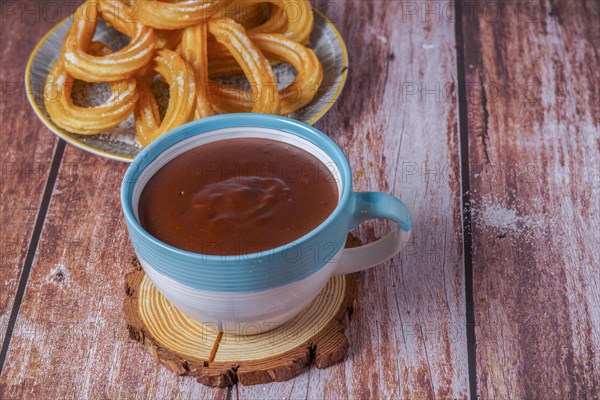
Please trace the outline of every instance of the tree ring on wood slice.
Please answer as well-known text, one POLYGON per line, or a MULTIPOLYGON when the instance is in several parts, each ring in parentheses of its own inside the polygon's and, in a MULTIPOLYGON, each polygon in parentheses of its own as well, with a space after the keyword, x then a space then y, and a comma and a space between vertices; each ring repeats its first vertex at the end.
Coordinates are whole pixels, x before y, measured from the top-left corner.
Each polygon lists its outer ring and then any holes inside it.
MULTIPOLYGON (((352 314, 356 283, 356 274, 332 277, 314 301, 294 319, 272 330, 254 335, 238 335, 226 332, 218 332, 216 328, 193 321, 169 303, 144 273, 136 258, 132 263, 136 269, 125 276, 125 289, 124 312, 130 337, 142 343, 157 360, 170 370, 178 374, 196 377, 199 383, 213 387, 227 387, 239 381, 243 386, 288 380, 298 375, 313 362, 317 368, 325 368, 342 360, 348 352, 348 341, 344 333, 352 314)), ((345 247, 355 247, 361 244, 360 240, 349 234, 345 247)))

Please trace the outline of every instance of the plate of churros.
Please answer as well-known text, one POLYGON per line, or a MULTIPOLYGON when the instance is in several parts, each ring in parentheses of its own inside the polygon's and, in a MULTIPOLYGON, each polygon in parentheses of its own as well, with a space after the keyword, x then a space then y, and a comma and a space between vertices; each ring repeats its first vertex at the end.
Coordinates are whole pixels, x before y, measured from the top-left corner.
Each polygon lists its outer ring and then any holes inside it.
POLYGON ((89 152, 113 159, 129 162, 147 145, 161 135, 187 122, 222 113, 249 112, 284 115, 312 125, 329 110, 338 97, 346 81, 348 58, 344 42, 334 24, 305 0, 189 0, 183 1, 87 0, 72 15, 61 22, 43 37, 32 53, 27 66, 25 77, 28 98, 36 114, 51 131, 68 142, 89 152))

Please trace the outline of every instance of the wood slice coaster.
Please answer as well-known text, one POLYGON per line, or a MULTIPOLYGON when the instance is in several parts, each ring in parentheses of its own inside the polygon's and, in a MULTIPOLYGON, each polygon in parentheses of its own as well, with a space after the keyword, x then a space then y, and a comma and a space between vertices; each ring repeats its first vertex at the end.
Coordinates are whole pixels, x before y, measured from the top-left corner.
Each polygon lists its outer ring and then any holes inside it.
MULTIPOLYGON (((200 383, 214 387, 226 387, 238 382, 249 385, 288 380, 298 375, 313 362, 317 368, 325 368, 343 359, 347 353, 348 343, 344 331, 350 320, 355 292, 355 274, 332 277, 319 295, 307 308, 291 321, 267 332, 251 335, 241 335, 218 331, 215 327, 202 324, 190 319, 169 303, 156 288, 143 271, 136 258, 133 263, 136 269, 125 277, 125 290, 124 311, 130 337, 142 343, 158 361, 172 371, 182 375, 195 376, 200 383)), ((350 247, 359 246, 361 241, 350 235, 345 246, 350 247)), ((250 327, 245 332, 252 333, 258 330, 250 327)))

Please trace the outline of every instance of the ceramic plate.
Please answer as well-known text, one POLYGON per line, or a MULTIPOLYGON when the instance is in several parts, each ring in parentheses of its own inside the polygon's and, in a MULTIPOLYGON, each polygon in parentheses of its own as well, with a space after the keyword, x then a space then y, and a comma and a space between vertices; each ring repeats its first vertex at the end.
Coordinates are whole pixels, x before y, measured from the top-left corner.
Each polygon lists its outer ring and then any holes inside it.
MULTIPOLYGON (((28 98, 36 114, 51 131, 68 142, 82 149, 101 156, 130 163, 141 150, 136 138, 133 117, 131 116, 117 127, 105 133, 90 136, 80 135, 63 130, 53 124, 45 109, 43 98, 43 91, 48 72, 60 53, 63 39, 73 20, 72 16, 62 21, 43 37, 34 50, 28 62, 25 77, 28 98)), ((348 61, 347 51, 341 36, 333 24, 326 17, 314 9, 315 22, 308 46, 313 49, 324 67, 324 78, 317 94, 311 103, 287 116, 312 125, 329 110, 339 95, 346 81, 348 61)), ((88 85, 80 84, 78 89, 77 84, 73 87, 73 96, 75 103, 82 105, 94 105, 103 101, 103 91, 109 86, 104 84, 88 85)), ((115 50, 126 44, 127 38, 115 30, 100 21, 94 39, 102 41, 115 50)), ((281 64, 274 69, 279 81, 283 87, 292 82, 296 73, 288 64, 281 64)), ((244 85, 238 76, 220 81, 237 85, 244 85)), ((161 98, 157 95, 157 100, 160 106, 161 98)))

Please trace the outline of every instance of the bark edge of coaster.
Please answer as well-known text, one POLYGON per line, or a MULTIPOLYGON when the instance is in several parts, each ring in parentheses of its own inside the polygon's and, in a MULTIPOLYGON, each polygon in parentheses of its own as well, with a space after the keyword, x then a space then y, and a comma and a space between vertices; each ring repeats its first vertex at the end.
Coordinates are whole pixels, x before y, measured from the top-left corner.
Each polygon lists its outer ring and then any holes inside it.
MULTIPOLYGON (((285 338, 284 326, 294 326, 293 321, 271 332, 273 343, 262 343, 267 352, 279 347, 278 353, 250 359, 229 359, 228 354, 236 351, 236 346, 240 347, 239 352, 246 354, 256 352, 256 345, 241 342, 253 340, 264 341, 261 337, 270 333, 254 336, 241 336, 213 331, 202 331, 202 325, 189 319, 169 303, 152 284, 135 257, 132 262, 135 269, 125 276, 124 314, 130 337, 143 344, 155 359, 170 370, 180 375, 194 376, 201 384, 213 387, 227 387, 239 382, 244 385, 250 385, 286 381, 296 376, 313 363, 318 368, 325 368, 339 362, 346 356, 349 344, 344 332, 351 319, 356 286, 356 274, 332 277, 315 301, 299 316, 313 312, 313 308, 323 306, 329 316, 326 320, 316 321, 321 327, 307 338, 305 333, 297 342, 285 338), (173 331, 164 333, 170 327, 160 323, 148 323, 149 316, 155 316, 150 308, 161 308, 179 324, 173 331), (199 345, 187 348, 180 343, 167 343, 173 332, 203 336, 203 341, 193 338, 199 345), (328 300, 332 295, 339 300, 330 307, 338 307, 327 311, 328 300), (163 332, 168 339, 157 337, 163 332), (279 333, 283 337, 277 345, 279 333)), ((345 247, 354 247, 360 245, 360 240, 350 235, 345 247)))

